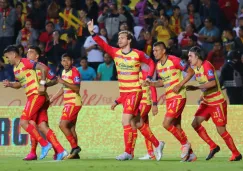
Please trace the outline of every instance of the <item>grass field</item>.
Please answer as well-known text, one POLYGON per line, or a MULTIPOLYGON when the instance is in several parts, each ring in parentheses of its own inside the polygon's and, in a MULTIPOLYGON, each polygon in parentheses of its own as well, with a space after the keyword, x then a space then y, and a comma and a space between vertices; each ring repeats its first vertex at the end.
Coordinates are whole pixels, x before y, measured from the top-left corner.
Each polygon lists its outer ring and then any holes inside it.
POLYGON ((163 158, 163 160, 159 162, 155 161, 141 161, 137 160, 127 161, 117 161, 113 159, 87 159, 73 160, 57 161, 59 162, 54 161, 49 158, 39 161, 31 161, 27 162, 20 159, 22 158, 10 157, 4 158, 0 156, 0 171, 94 171, 92 170, 99 171, 103 170, 106 171, 166 171, 243 171, 243 161, 237 162, 228 162, 228 158, 215 158, 210 161, 206 161, 204 158, 199 158, 196 162, 190 163, 183 163, 178 161, 178 158, 163 158))

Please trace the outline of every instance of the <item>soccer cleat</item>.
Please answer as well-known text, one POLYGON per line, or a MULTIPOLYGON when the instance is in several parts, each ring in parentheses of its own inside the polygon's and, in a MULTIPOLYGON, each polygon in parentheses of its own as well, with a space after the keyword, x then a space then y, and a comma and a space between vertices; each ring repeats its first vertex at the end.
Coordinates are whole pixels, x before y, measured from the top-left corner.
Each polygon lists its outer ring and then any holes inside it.
POLYGON ((156 158, 154 154, 152 155, 147 154, 144 156, 137 159, 142 160, 155 160, 156 158))
POLYGON ((129 154, 126 152, 124 152, 124 153, 116 157, 116 160, 123 161, 128 160, 132 160, 133 159, 131 154, 129 154))
POLYGON ((220 151, 220 147, 218 145, 217 147, 211 150, 210 151, 209 155, 207 156, 206 160, 209 160, 213 158, 216 153, 220 151))
POLYGON ((189 154, 191 148, 191 144, 189 143, 188 143, 184 145, 183 144, 181 148, 182 152, 181 157, 182 161, 186 161, 189 157, 190 152, 189 154))
POLYGON ((163 155, 163 149, 165 145, 165 142, 161 141, 159 142, 159 146, 155 149, 156 153, 156 159, 157 161, 161 160, 161 159, 163 155))
POLYGON ((48 142, 48 144, 46 146, 42 147, 40 158, 39 157, 40 160, 45 158, 47 155, 49 151, 52 147, 51 143, 48 142))
POLYGON ((80 158, 79 154, 78 154, 74 156, 73 159, 80 159, 80 158))
POLYGON ((240 153, 238 156, 232 155, 232 157, 228 160, 231 161, 238 161, 242 160, 242 155, 240 153))
POLYGON ((33 153, 29 153, 23 160, 29 161, 32 160, 37 160, 37 155, 33 153))
POLYGON ((53 160, 56 160, 57 158, 57 154, 59 153, 55 153, 53 156, 53 160))
POLYGON ((57 154, 57 156, 56 160, 61 160, 65 158, 68 154, 69 153, 65 150, 62 152, 57 154))
POLYGON ((190 149, 190 153, 189 158, 185 161, 188 162, 193 162, 197 160, 197 156, 193 153, 192 149, 190 149))
POLYGON ((81 150, 81 149, 78 145, 77 147, 72 149, 70 153, 67 157, 64 158, 66 159, 74 159, 75 156, 78 155, 81 150))

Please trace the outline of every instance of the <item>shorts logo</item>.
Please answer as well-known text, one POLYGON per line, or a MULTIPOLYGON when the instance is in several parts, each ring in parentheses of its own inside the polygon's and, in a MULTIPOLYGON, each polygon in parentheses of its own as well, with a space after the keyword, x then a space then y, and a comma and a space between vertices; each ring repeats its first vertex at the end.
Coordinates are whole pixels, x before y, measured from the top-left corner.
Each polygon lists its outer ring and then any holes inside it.
POLYGON ((212 70, 208 70, 208 76, 214 76, 214 74, 212 70))
POLYGON ((80 82, 80 76, 79 78, 78 76, 74 78, 75 83, 76 82, 80 82))

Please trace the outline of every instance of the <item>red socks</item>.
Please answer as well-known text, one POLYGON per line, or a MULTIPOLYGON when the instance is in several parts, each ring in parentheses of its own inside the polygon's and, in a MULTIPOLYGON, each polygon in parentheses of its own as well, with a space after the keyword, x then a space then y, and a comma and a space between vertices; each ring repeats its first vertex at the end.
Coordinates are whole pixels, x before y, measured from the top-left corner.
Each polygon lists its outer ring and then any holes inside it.
POLYGON ((33 138, 39 142, 42 147, 46 146, 47 144, 48 146, 48 142, 41 136, 37 130, 32 124, 28 124, 28 126, 26 130, 33 138))
POLYGON ((132 144, 131 154, 134 155, 134 151, 137 137, 137 128, 136 130, 132 130, 133 133, 132 144))
POLYGON ((144 123, 139 129, 142 135, 147 139, 152 142, 152 144, 156 147, 160 146, 159 145, 159 142, 150 129, 148 125, 144 123))
POLYGON ((64 151, 64 149, 57 139, 55 135, 51 129, 49 129, 46 136, 48 141, 52 144, 53 148, 56 149, 57 152, 60 153, 64 151))
POLYGON ((233 155, 237 156, 241 154, 240 153, 237 149, 231 136, 226 130, 221 136, 224 140, 226 144, 233 154, 233 155))
POLYGON ((168 131, 172 133, 177 140, 182 144, 180 145, 185 145, 187 142, 187 138, 183 130, 180 130, 173 125, 171 125, 168 129, 168 131))
POLYGON ((76 148, 78 145, 77 146, 77 141, 75 137, 71 134, 71 135, 66 136, 66 137, 70 144, 72 148, 76 148))
POLYGON ((31 145, 31 149, 30 153, 35 154, 36 154, 37 145, 38 143, 35 138, 34 139, 31 135, 30 137, 31 145))
POLYGON ((123 126, 124 132, 124 136, 125 152, 127 152, 129 154, 133 153, 132 152, 132 147, 133 133, 131 125, 125 125, 127 126, 123 126))

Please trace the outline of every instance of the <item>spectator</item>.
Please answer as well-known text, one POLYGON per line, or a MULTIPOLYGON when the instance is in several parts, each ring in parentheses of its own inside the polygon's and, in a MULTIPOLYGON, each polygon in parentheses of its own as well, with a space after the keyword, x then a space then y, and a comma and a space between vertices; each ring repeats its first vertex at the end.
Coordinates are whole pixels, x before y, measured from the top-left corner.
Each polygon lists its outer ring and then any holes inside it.
POLYGON ((141 0, 138 2, 137 3, 135 7, 136 13, 137 11, 138 19, 138 25, 143 26, 145 26, 144 16, 144 12, 147 5, 147 1, 149 0, 141 0))
POLYGON ((179 7, 181 10, 181 14, 183 14, 184 15, 187 11, 187 7, 188 3, 191 3, 189 2, 193 0, 171 0, 173 6, 179 6, 179 7))
MULTIPOLYGON (((198 42, 198 37, 196 35, 192 35, 188 37, 188 41, 186 46, 182 47, 182 50, 187 50, 188 51, 194 46, 199 46, 197 42, 198 42)), ((187 56, 186 59, 188 56, 187 54, 187 56)))
POLYGON ((78 67, 81 59, 85 54, 85 51, 82 46, 80 42, 77 40, 76 35, 72 32, 67 34, 67 53, 71 55, 74 61, 73 65, 77 67, 78 67))
POLYGON ((39 41, 46 44, 48 42, 52 40, 52 34, 54 30, 55 25, 54 24, 54 23, 50 21, 48 22, 47 22, 45 27, 45 31, 41 33, 39 37, 39 41))
POLYGON ((38 47, 40 51, 40 55, 38 61, 46 65, 48 65, 48 60, 45 54, 45 43, 40 42, 38 46, 38 47))
POLYGON ((33 0, 33 7, 28 15, 27 14, 27 19, 31 20, 32 22, 32 28, 36 30, 37 31, 45 30, 43 29, 45 28, 46 14, 47 10, 43 8, 42 3, 42 1, 40 0, 33 0))
MULTIPOLYGON (((86 40, 83 46, 85 48, 87 55, 88 61, 90 66, 96 70, 94 71, 96 71, 100 63, 101 64, 103 61, 103 52, 102 50, 93 39, 92 36, 89 36, 86 40)), ((94 27, 94 31, 97 35, 99 33, 99 29, 97 25, 95 25, 94 27)), ((103 40, 107 42, 106 38, 100 35, 100 36, 103 40)))
POLYGON ((113 66, 114 64, 111 57, 106 53, 105 52, 104 59, 104 63, 103 63, 98 66, 97 75, 97 80, 104 81, 110 81, 113 73, 113 66))
POLYGON ((128 21, 126 21, 128 25, 132 28, 136 25, 135 24, 134 19, 132 15, 127 9, 125 6, 123 6, 119 9, 119 13, 125 16, 127 20, 128 21))
POLYGON ((224 14, 225 18, 226 18, 228 23, 230 23, 231 26, 234 26, 236 21, 236 15, 235 15, 238 9, 238 4, 237 0, 218 0, 218 3, 220 8, 224 14))
POLYGON ((155 42, 155 38, 154 40, 150 32, 149 31, 145 31, 144 33, 144 37, 145 43, 143 51, 155 61, 155 59, 153 53, 153 45, 155 42))
POLYGON ((53 36, 53 40, 47 43, 45 50, 46 55, 48 60, 48 65, 53 73, 57 74, 60 66, 61 56, 65 53, 66 49, 66 42, 60 39, 60 32, 56 30, 55 30, 52 35, 53 36))
POLYGON ((82 58, 80 64, 81 66, 77 68, 79 72, 81 75, 81 80, 84 81, 89 81, 96 80, 96 73, 94 69, 92 67, 88 66, 88 63, 87 58, 82 58))
POLYGON ((17 36, 16 43, 17 45, 21 44, 24 48, 24 53, 26 54, 28 49, 30 45, 35 45, 33 46, 37 45, 38 35, 36 30, 32 28, 32 22, 29 20, 27 20, 25 24, 25 27, 19 31, 18 38, 17 36))
POLYGON ((117 33, 119 31, 119 27, 120 23, 125 21, 127 20, 125 16, 121 14, 119 14, 117 9, 117 5, 113 4, 111 4, 109 9, 106 8, 105 7, 103 13, 99 16, 98 21, 98 23, 104 23, 107 31, 109 40, 111 39, 113 35, 117 33), (111 11, 109 13, 108 9, 109 10, 111 11))
POLYGON ((219 29, 217 27, 213 25, 213 23, 212 19, 208 17, 209 18, 206 18, 204 22, 205 26, 199 31, 199 39, 202 43, 202 47, 203 47, 206 53, 207 53, 213 49, 213 44, 215 40, 219 39, 220 35, 219 29))
POLYGON ((105 28, 101 28, 99 34, 104 37, 108 40, 107 34, 107 30, 105 28))
POLYGON ((88 36, 90 35, 88 31, 87 24, 90 20, 91 19, 87 17, 87 11, 86 9, 82 9, 80 12, 79 18, 82 24, 81 25, 77 33, 78 39, 79 41, 80 39, 82 46, 88 36))
POLYGON ((97 23, 98 17, 99 7, 96 1, 92 0, 86 0, 86 3, 84 8, 82 9, 87 9, 87 17, 91 19, 93 19, 94 23, 97 24, 99 23, 97 23))
POLYGON ((227 29, 225 30, 224 31, 224 35, 223 35, 225 39, 226 40, 223 40, 224 55, 226 56, 228 52, 235 49, 235 37, 232 29, 227 29))
POLYGON ((220 79, 219 78, 221 87, 225 87, 227 95, 229 99, 230 104, 243 104, 243 64, 241 61, 241 52, 237 50, 233 50, 228 53, 228 57, 226 58, 230 59, 226 62, 222 68, 220 79))
POLYGON ((221 42, 219 41, 215 41, 214 44, 213 50, 210 51, 207 56, 206 60, 208 60, 214 67, 217 73, 218 77, 220 76, 220 72, 221 68, 225 62, 225 58, 221 42))
MULTIPOLYGON (((120 32, 117 32, 117 33, 113 35, 112 39, 111 39, 109 44, 114 47, 118 47, 117 42, 118 44, 118 33, 120 32)), ((121 23, 119 27, 119 31, 130 30, 130 29, 127 23, 126 22, 122 22, 124 23, 121 23)))
POLYGON ((239 32, 240 26, 243 26, 243 17, 240 17, 238 20, 238 26, 233 29, 236 33, 237 36, 239 36, 239 32))
POLYGON ((60 26, 60 21, 59 17, 60 7, 55 0, 53 0, 50 4, 47 9, 47 13, 46 22, 52 22, 54 24, 54 28, 55 30, 59 30, 61 29, 60 26))
POLYGON ((239 32, 237 33, 240 35, 235 38, 235 48, 239 50, 240 50, 241 53, 243 53, 243 45, 242 41, 243 37, 243 26, 240 26, 239 32))
POLYGON ((188 46, 189 37, 193 35, 196 36, 198 36, 197 32, 196 34, 196 29, 194 24, 188 23, 190 24, 187 24, 185 32, 181 32, 179 36, 178 35, 178 40, 179 44, 181 47, 188 46))
POLYGON ((23 4, 21 2, 17 2, 16 6, 17 22, 15 24, 15 41, 17 37, 19 31, 23 28, 27 18, 27 14, 23 12, 23 4))
POLYGON ((167 51, 169 55, 178 56, 176 57, 181 57, 182 53, 182 52, 178 45, 178 41, 177 37, 173 37, 169 39, 168 42, 167 51))
POLYGON ((174 6, 173 9, 173 14, 170 18, 170 27, 173 32, 178 36, 182 31, 181 27, 181 23, 180 8, 178 6, 174 6))
POLYGON ((19 50, 19 56, 22 56, 20 57, 25 58, 26 57, 24 53, 24 47, 20 44, 17 46, 19 50))
POLYGON ((186 29, 186 27, 189 23, 194 24, 196 29, 199 29, 202 23, 201 20, 199 13, 195 12, 195 9, 193 4, 192 2, 188 4, 187 7, 187 13, 183 15, 182 24, 182 28, 185 29, 186 29))
POLYGON ((16 13, 15 9, 14 9, 9 6, 9 4, 8 0, 0 0, 0 61, 1 61, 3 54, 3 50, 9 45, 13 44, 14 40, 14 27, 17 17, 16 18, 16 13))

